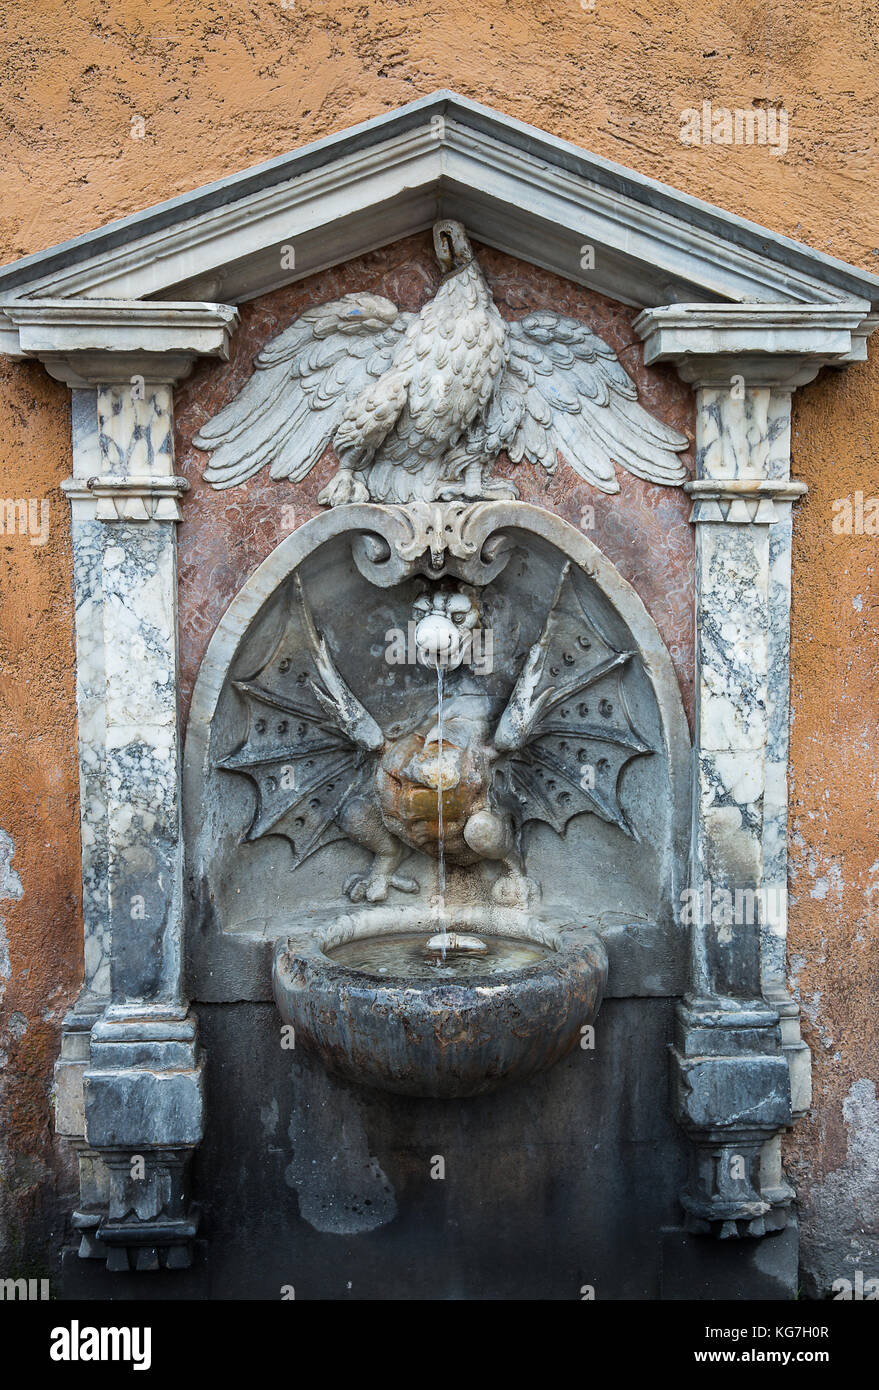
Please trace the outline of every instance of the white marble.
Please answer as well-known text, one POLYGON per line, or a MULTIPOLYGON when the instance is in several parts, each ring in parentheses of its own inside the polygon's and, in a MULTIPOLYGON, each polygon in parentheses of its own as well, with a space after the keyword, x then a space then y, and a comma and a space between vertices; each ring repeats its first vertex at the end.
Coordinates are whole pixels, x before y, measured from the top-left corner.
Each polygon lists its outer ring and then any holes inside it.
MULTIPOLYGON (((752 388, 763 378, 778 385, 792 372, 791 385, 803 383, 797 376, 805 366, 808 381, 821 363, 862 360, 865 333, 874 331, 877 321, 870 315, 869 302, 854 293, 847 302, 843 296, 832 296, 840 302, 827 302, 826 295, 816 295, 807 303, 781 303, 782 296, 768 295, 765 303, 669 304, 644 310, 633 324, 645 343, 645 364, 666 360, 677 360, 682 376, 706 385, 712 381, 725 390, 737 374, 752 388)), ((754 413, 759 415, 759 403, 754 403, 754 413)), ((741 405, 741 396, 729 404, 741 405)))
MULTIPOLYGON (((78 737, 80 781, 80 821, 82 850, 85 994, 100 999, 110 997, 110 963, 112 946, 109 917, 107 811, 105 780, 106 742, 106 685, 102 575, 104 528, 94 517, 94 504, 87 499, 72 502, 78 737)), ((72 398, 73 463, 75 478, 89 478, 100 466, 95 392, 77 389, 72 398)))
POLYGON ((173 390, 169 384, 158 385, 140 380, 105 386, 97 391, 97 409, 102 467, 101 472, 116 475, 169 475, 173 473, 173 390))
POLYGON ((763 749, 767 735, 766 684, 768 665, 768 529, 763 527, 707 525, 698 527, 696 565, 697 603, 697 690, 700 747, 711 750, 763 749))

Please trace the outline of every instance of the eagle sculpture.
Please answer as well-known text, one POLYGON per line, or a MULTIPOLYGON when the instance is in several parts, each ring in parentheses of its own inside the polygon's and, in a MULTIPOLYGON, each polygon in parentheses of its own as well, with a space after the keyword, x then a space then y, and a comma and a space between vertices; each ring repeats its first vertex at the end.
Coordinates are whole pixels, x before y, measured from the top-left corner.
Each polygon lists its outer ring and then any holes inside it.
POLYGON ((383 503, 512 497, 518 492, 508 481, 487 477, 501 450, 516 464, 524 458, 552 474, 562 458, 588 483, 607 493, 619 492, 614 463, 653 483, 677 486, 688 476, 677 455, 688 446, 686 437, 648 414, 637 402, 637 389, 610 347, 578 320, 542 309, 510 323, 500 316, 461 223, 442 219, 433 228, 435 252, 444 276, 438 292, 418 313, 402 312, 387 298, 367 293, 352 294, 308 310, 259 353, 252 376, 234 400, 203 426, 193 442, 212 455, 203 477, 219 490, 237 485, 269 464, 272 479, 303 480, 331 440, 341 466, 318 499, 331 506, 370 500, 383 503))

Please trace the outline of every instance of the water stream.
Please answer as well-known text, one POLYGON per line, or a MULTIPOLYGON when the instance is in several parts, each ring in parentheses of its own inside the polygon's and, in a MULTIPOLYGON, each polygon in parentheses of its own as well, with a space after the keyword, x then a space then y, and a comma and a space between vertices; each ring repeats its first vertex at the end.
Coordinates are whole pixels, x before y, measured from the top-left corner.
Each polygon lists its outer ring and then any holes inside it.
POLYGON ((327 951, 330 958, 357 972, 415 982, 432 980, 441 983, 482 978, 532 966, 550 954, 551 948, 529 939, 507 938, 483 932, 478 937, 471 934, 466 921, 457 925, 455 932, 450 932, 446 900, 446 879, 443 794, 444 788, 444 654, 436 652, 433 662, 436 672, 436 716, 437 866, 436 890, 431 896, 428 935, 416 930, 366 938, 356 937, 327 951))
POLYGON ((437 689, 437 741, 438 745, 437 768, 437 888, 435 900, 435 911, 440 919, 440 959, 445 965, 448 941, 445 894, 446 884, 444 844, 443 801, 443 714, 444 674, 439 653, 436 659, 437 689))

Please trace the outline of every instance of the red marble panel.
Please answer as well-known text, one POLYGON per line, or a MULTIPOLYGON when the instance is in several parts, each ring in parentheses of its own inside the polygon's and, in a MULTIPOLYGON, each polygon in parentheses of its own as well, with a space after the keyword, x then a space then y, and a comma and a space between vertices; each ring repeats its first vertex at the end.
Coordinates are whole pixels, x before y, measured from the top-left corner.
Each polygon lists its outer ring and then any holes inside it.
MULTIPOLYGON (((267 468, 237 487, 218 492, 201 480, 207 455, 191 444, 200 427, 232 399, 250 376, 255 354, 308 307, 363 289, 384 295, 406 310, 417 310, 435 293, 440 281, 429 232, 401 241, 243 305, 229 363, 202 362, 177 391, 175 414, 176 467, 191 483, 179 532, 180 689, 184 719, 201 658, 224 610, 255 568, 288 533, 289 507, 297 527, 321 510, 316 496, 338 466, 331 446, 301 484, 270 480, 267 468)), ((693 601, 694 541, 688 518, 690 501, 680 489, 657 487, 618 469, 620 494, 609 496, 586 484, 565 464, 551 478, 532 464, 512 465, 503 455, 494 471, 515 478, 523 500, 545 507, 579 527, 591 506, 595 523, 586 532, 636 590, 657 624, 674 662, 688 716, 692 720, 694 652, 693 601)), ((501 313, 510 320, 543 308, 577 317, 612 346, 637 386, 644 408, 694 439, 694 400, 691 392, 667 366, 644 368, 642 347, 631 326, 637 311, 507 255, 477 245, 477 253, 501 313)), ((692 453, 681 456, 692 468, 692 453)))

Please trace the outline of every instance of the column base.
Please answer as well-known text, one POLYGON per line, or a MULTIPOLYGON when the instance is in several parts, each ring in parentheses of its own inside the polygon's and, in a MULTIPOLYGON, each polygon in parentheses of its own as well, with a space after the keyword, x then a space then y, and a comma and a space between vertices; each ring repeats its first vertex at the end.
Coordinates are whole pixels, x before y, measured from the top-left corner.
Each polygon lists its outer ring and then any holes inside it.
POLYGON ((168 1006, 110 1006, 92 1031, 90 1066, 84 1076, 86 1136, 92 1150, 101 1157, 108 1176, 108 1200, 97 1224, 92 1209, 80 1215, 83 1238, 79 1252, 88 1258, 104 1257, 110 1272, 187 1269, 192 1259, 192 1244, 198 1228, 198 1209, 189 1202, 188 1162, 203 1133, 203 1066, 197 1043, 195 1020, 179 1008, 168 1006))
POLYGON ((686 1001, 679 1007, 672 1055, 677 1119, 692 1142, 689 1182, 681 1198, 688 1233, 711 1236, 722 1241, 775 1234, 786 1227, 792 1210, 793 1192, 784 1181, 774 1143, 780 1131, 792 1123, 790 1072, 783 1050, 778 1013, 761 1000, 703 999, 686 1001))

